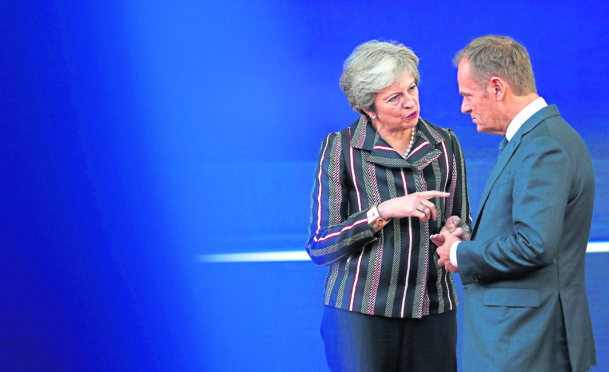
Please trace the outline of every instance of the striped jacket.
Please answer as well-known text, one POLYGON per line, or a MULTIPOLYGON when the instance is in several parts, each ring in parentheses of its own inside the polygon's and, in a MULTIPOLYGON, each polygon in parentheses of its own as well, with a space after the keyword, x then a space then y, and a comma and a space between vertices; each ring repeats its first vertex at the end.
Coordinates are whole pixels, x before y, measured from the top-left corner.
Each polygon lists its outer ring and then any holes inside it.
POLYGON ((471 225, 465 163, 460 145, 453 131, 435 126, 422 119, 417 123, 416 139, 406 160, 380 137, 372 125, 363 117, 342 131, 329 134, 322 142, 312 194, 311 220, 306 248, 313 262, 319 265, 329 265, 325 283, 324 304, 338 308, 373 315, 404 318, 417 318, 455 309, 457 301, 451 274, 437 264, 436 246, 430 241, 429 236, 439 232, 445 220, 452 215, 460 216, 462 221, 467 221, 467 230, 471 225), (370 206, 392 198, 427 190, 447 191, 450 197, 429 199, 435 204, 438 215, 437 221, 424 221, 410 217, 395 219, 374 235, 368 225, 366 213, 370 206))

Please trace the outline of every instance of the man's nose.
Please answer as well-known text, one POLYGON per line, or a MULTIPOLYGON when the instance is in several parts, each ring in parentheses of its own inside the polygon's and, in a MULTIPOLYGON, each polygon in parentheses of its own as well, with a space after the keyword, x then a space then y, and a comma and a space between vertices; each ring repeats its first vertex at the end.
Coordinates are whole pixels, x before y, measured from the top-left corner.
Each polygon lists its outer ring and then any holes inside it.
POLYGON ((465 114, 471 112, 471 105, 464 99, 463 99, 461 107, 461 112, 465 114))

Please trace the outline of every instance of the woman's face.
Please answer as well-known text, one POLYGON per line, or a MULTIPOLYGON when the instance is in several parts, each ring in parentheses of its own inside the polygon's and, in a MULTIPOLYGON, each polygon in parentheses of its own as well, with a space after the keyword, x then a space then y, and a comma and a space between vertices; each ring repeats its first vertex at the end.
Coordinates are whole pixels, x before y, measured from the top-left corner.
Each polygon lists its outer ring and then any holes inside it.
POLYGON ((380 91, 375 98, 375 106, 376 112, 367 112, 370 116, 375 115, 374 123, 379 131, 401 131, 416 127, 420 112, 418 87, 410 73, 405 73, 403 77, 389 86, 380 91))

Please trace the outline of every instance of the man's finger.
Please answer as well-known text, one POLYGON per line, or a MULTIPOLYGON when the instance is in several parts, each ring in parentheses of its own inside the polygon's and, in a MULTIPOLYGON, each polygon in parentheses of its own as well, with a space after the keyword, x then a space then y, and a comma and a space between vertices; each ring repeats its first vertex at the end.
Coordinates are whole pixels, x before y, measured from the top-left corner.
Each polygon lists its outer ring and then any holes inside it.
POLYGON ((430 240, 435 244, 438 246, 439 246, 443 245, 445 241, 445 237, 443 235, 439 234, 435 234, 431 236, 430 235, 430 240))

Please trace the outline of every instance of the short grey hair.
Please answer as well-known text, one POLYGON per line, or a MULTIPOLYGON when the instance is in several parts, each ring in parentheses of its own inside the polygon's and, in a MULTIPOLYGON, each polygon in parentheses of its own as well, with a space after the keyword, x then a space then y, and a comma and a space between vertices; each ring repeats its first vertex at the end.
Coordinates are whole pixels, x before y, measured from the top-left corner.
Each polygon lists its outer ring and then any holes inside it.
POLYGON ((470 67, 473 77, 486 93, 486 86, 492 76, 497 76, 506 80, 513 90, 516 95, 520 96, 537 92, 530 57, 525 47, 511 38, 506 36, 487 35, 472 40, 465 48, 458 52, 453 61, 457 67, 464 58, 470 63, 470 67))
POLYGON ((419 59, 411 49, 394 41, 388 42, 374 40, 358 45, 344 63, 343 68, 343 73, 340 79, 340 86, 347 98, 351 107, 360 114, 365 114, 364 110, 375 111, 374 101, 378 92, 399 80, 407 73, 411 75, 418 86, 420 78, 418 68, 419 59))

